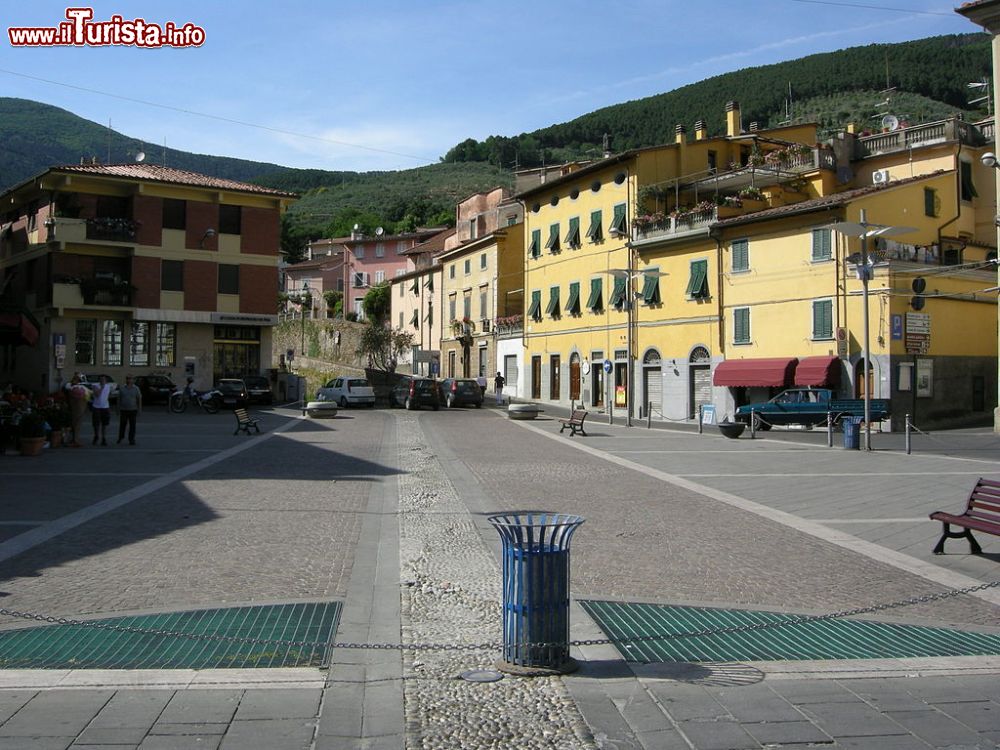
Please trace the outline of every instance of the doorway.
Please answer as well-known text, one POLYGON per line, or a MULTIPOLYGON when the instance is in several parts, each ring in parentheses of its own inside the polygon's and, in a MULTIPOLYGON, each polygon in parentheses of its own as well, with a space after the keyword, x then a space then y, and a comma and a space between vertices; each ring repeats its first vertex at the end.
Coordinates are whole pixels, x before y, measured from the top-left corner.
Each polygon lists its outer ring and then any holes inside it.
POLYGON ((574 402, 580 399, 581 383, 581 362, 579 354, 574 352, 571 356, 570 363, 570 400, 574 402))
POLYGON ((541 399, 541 356, 532 356, 531 361, 531 399, 541 399))

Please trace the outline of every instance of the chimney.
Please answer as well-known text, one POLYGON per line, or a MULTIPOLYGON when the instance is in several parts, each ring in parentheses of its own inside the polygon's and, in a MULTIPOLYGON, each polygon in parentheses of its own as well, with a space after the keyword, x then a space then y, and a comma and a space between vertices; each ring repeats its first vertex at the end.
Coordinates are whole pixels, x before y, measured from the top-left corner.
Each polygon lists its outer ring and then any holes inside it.
POLYGON ((741 114, 739 103, 734 100, 726 103, 726 114, 727 136, 732 137, 742 133, 741 114))
POLYGON ((750 123, 749 130, 751 132, 757 132, 759 128, 758 121, 754 121, 750 123))
POLYGON ((694 126, 695 134, 695 140, 698 141, 705 140, 707 135, 706 130, 706 125, 704 120, 699 119, 695 122, 694 126))
POLYGON ((684 144, 686 141, 686 128, 683 124, 679 124, 675 126, 675 144, 684 144))

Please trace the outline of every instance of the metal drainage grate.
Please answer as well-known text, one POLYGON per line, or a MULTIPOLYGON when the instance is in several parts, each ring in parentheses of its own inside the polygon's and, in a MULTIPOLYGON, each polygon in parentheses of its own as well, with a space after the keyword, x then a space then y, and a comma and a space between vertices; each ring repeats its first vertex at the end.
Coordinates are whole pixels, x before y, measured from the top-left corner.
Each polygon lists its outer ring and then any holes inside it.
MULTIPOLYGON (((1000 654, 1000 635, 935 628, 843 619, 806 622, 740 632, 615 644, 626 660, 643 662, 683 662, 866 659, 1000 654)), ((769 612, 596 601, 581 601, 582 606, 610 638, 620 639, 792 621, 800 616, 769 612)))
POLYGON ((316 667, 326 665, 329 646, 342 609, 339 602, 286 605, 234 607, 97 620, 103 628, 74 625, 43 626, 0 632, 0 669, 191 669, 316 667), (252 643, 230 640, 123 632, 109 626, 229 638, 304 642, 299 645, 268 643, 252 643))

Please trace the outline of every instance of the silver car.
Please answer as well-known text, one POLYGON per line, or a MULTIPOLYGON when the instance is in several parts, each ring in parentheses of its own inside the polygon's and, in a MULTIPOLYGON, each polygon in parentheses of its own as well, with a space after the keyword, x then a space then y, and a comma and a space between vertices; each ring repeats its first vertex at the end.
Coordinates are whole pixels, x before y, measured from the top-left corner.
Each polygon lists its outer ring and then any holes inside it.
POLYGON ((340 376, 330 380, 316 392, 316 401, 331 401, 337 403, 342 409, 354 405, 363 405, 374 408, 375 402, 374 391, 368 380, 362 377, 340 376))

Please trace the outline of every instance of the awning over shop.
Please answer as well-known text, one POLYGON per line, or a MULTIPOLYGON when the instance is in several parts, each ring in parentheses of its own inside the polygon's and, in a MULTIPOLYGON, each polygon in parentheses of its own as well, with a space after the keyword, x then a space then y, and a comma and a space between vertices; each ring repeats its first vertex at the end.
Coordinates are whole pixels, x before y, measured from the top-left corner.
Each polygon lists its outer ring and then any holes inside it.
POLYGON ((796 368, 794 378, 794 384, 798 386, 827 387, 836 387, 839 383, 841 369, 839 358, 835 356, 816 356, 805 358, 799 361, 796 368))
POLYGON ((762 358, 758 359, 727 360, 720 363, 715 370, 713 380, 715 386, 769 387, 784 387, 792 384, 798 358, 762 358))
POLYGON ((0 344, 34 346, 39 338, 39 332, 36 324, 26 314, 18 312, 0 312, 0 344))

